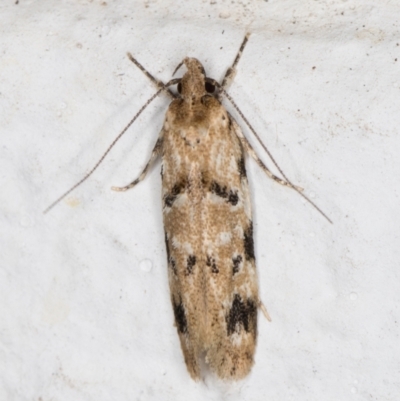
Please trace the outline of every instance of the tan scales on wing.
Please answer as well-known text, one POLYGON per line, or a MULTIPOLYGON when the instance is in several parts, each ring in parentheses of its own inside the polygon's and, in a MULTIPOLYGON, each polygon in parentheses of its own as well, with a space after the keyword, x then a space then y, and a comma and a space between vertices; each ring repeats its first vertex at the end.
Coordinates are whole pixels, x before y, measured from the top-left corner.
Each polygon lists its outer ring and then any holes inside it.
POLYGON ((245 306, 250 299, 253 305, 258 305, 258 291, 254 258, 247 258, 245 248, 245 234, 251 226, 251 209, 247 181, 243 168, 244 159, 243 148, 231 125, 231 121, 226 111, 219 101, 205 92, 203 71, 200 63, 194 59, 184 59, 189 72, 182 79, 182 99, 174 100, 169 107, 163 129, 163 183, 164 217, 169 260, 169 277, 172 301, 185 360, 192 377, 196 379, 200 377, 199 360, 203 355, 210 367, 220 378, 238 379, 247 375, 253 363, 256 338, 257 307, 251 311, 241 307, 239 301, 245 306), (245 328, 237 313, 247 314, 248 323, 245 328), (239 305, 237 311, 232 309, 235 302, 239 305), (190 89, 185 92, 186 82, 190 89))

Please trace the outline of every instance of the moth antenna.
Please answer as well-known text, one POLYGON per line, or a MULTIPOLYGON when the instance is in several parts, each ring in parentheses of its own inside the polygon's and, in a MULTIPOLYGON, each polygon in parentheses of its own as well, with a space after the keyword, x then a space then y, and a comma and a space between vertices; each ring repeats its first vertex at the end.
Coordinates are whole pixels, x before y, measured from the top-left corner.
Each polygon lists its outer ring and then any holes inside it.
POLYGON ((178 65, 175 69, 172 75, 173 77, 179 69, 180 69, 183 64, 183 60, 182 62, 178 64, 178 65))
POLYGON ((116 143, 128 129, 151 102, 163 91, 169 92, 168 87, 177 83, 181 80, 179 79, 173 79, 166 84, 162 83, 163 84, 159 86, 159 90, 147 100, 147 101, 139 110, 120 133, 113 141, 105 152, 95 165, 84 177, 58 198, 43 211, 44 215, 47 213, 62 200, 75 189, 88 179, 92 174, 98 167, 116 143))
POLYGON ((222 88, 225 89, 228 87, 236 74, 236 67, 240 59, 244 49, 248 41, 250 36, 250 32, 247 32, 242 42, 238 52, 232 65, 228 69, 226 72, 221 84, 222 88))
MULTIPOLYGON (((177 97, 174 93, 167 88, 168 84, 167 85, 165 84, 161 81, 156 78, 143 66, 128 52, 127 55, 130 60, 148 77, 153 84, 155 84, 158 89, 163 88, 168 95, 173 98, 177 97)), ((175 71, 173 75, 174 75, 176 71, 175 71)), ((172 85, 174 84, 169 84, 172 85)))
POLYGON ((277 163, 271 153, 268 149, 264 144, 257 133, 248 120, 244 115, 235 102, 225 89, 220 86, 218 87, 221 91, 231 103, 238 113, 243 120, 249 128, 271 160, 284 179, 289 183, 291 187, 309 203, 330 223, 333 224, 332 220, 312 201, 305 195, 297 189, 287 177, 277 163))

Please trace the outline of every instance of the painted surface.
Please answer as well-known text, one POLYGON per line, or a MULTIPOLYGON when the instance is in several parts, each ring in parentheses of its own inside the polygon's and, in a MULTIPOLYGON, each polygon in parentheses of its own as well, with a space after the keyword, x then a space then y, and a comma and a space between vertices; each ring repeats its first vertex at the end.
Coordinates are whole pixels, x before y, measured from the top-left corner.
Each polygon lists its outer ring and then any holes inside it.
MULTIPOLYGON (((2 1, 0 22, 0 400, 218 400, 397 400, 399 392, 400 220, 398 180, 400 175, 399 149, 400 101, 398 18, 400 5, 389 1, 237 1, 124 1, 36 2, 20 0, 19 5, 2 1), (261 136, 287 176, 326 212, 335 224, 330 225, 294 192, 273 182, 249 159, 247 169, 253 202, 255 247, 259 276, 260 295, 272 318, 272 324, 259 315, 259 334, 254 367, 247 380, 227 387, 210 378, 198 385, 188 378, 170 306, 162 214, 160 163, 151 170, 146 180, 127 193, 112 192, 110 186, 128 184, 143 168, 161 128, 169 99, 162 95, 145 112, 86 183, 44 217, 41 211, 92 167, 110 143, 154 91, 147 78, 125 57, 128 50, 158 78, 167 81, 180 61, 188 55, 200 59, 210 77, 220 80, 233 60, 246 30, 253 32, 229 92, 261 136)), ((261 155, 261 151, 231 107, 227 105, 261 155)))

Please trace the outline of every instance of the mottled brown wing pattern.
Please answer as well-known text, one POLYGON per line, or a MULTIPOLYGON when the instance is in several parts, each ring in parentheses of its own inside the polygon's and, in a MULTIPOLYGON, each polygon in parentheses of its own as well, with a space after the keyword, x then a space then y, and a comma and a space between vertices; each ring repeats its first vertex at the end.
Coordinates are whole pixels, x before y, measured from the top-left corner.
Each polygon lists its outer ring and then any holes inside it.
POLYGON ((251 209, 242 144, 232 128, 232 123, 226 111, 216 98, 208 97, 194 107, 190 107, 181 99, 175 100, 170 106, 165 122, 162 155, 163 202, 171 295, 176 324, 188 370, 194 379, 200 378, 199 360, 203 354, 209 366, 220 378, 238 379, 247 375, 252 365, 257 333, 257 318, 258 290, 255 266, 251 209))

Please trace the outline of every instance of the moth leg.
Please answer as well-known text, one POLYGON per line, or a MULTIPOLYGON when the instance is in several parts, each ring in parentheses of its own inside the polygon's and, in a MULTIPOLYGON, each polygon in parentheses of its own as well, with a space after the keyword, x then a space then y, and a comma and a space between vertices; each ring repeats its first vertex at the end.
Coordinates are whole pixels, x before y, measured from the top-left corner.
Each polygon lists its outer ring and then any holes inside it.
POLYGON ((261 310, 265 317, 270 323, 272 320, 269 314, 267 309, 264 304, 263 304, 261 300, 259 300, 259 302, 258 306, 261 310))
POLYGON ((232 123, 234 130, 236 134, 240 140, 247 154, 249 154, 256 162, 267 175, 276 182, 284 186, 293 187, 300 191, 304 190, 302 187, 290 184, 290 183, 273 174, 262 161, 258 156, 253 148, 247 139, 243 134, 239 126, 233 118, 231 118, 232 123))
POLYGON ((246 34, 241 45, 234 61, 231 67, 229 67, 222 81, 221 86, 224 90, 230 85, 236 74, 236 67, 241 57, 243 51, 250 36, 250 33, 246 33, 246 34))
POLYGON ((163 140, 162 136, 160 136, 157 141, 154 147, 150 158, 142 172, 138 178, 137 178, 129 184, 123 187, 117 187, 115 186, 111 187, 112 190, 122 192, 127 191, 127 190, 132 188, 146 177, 146 175, 150 167, 154 161, 159 155, 162 148, 162 144, 163 140))

